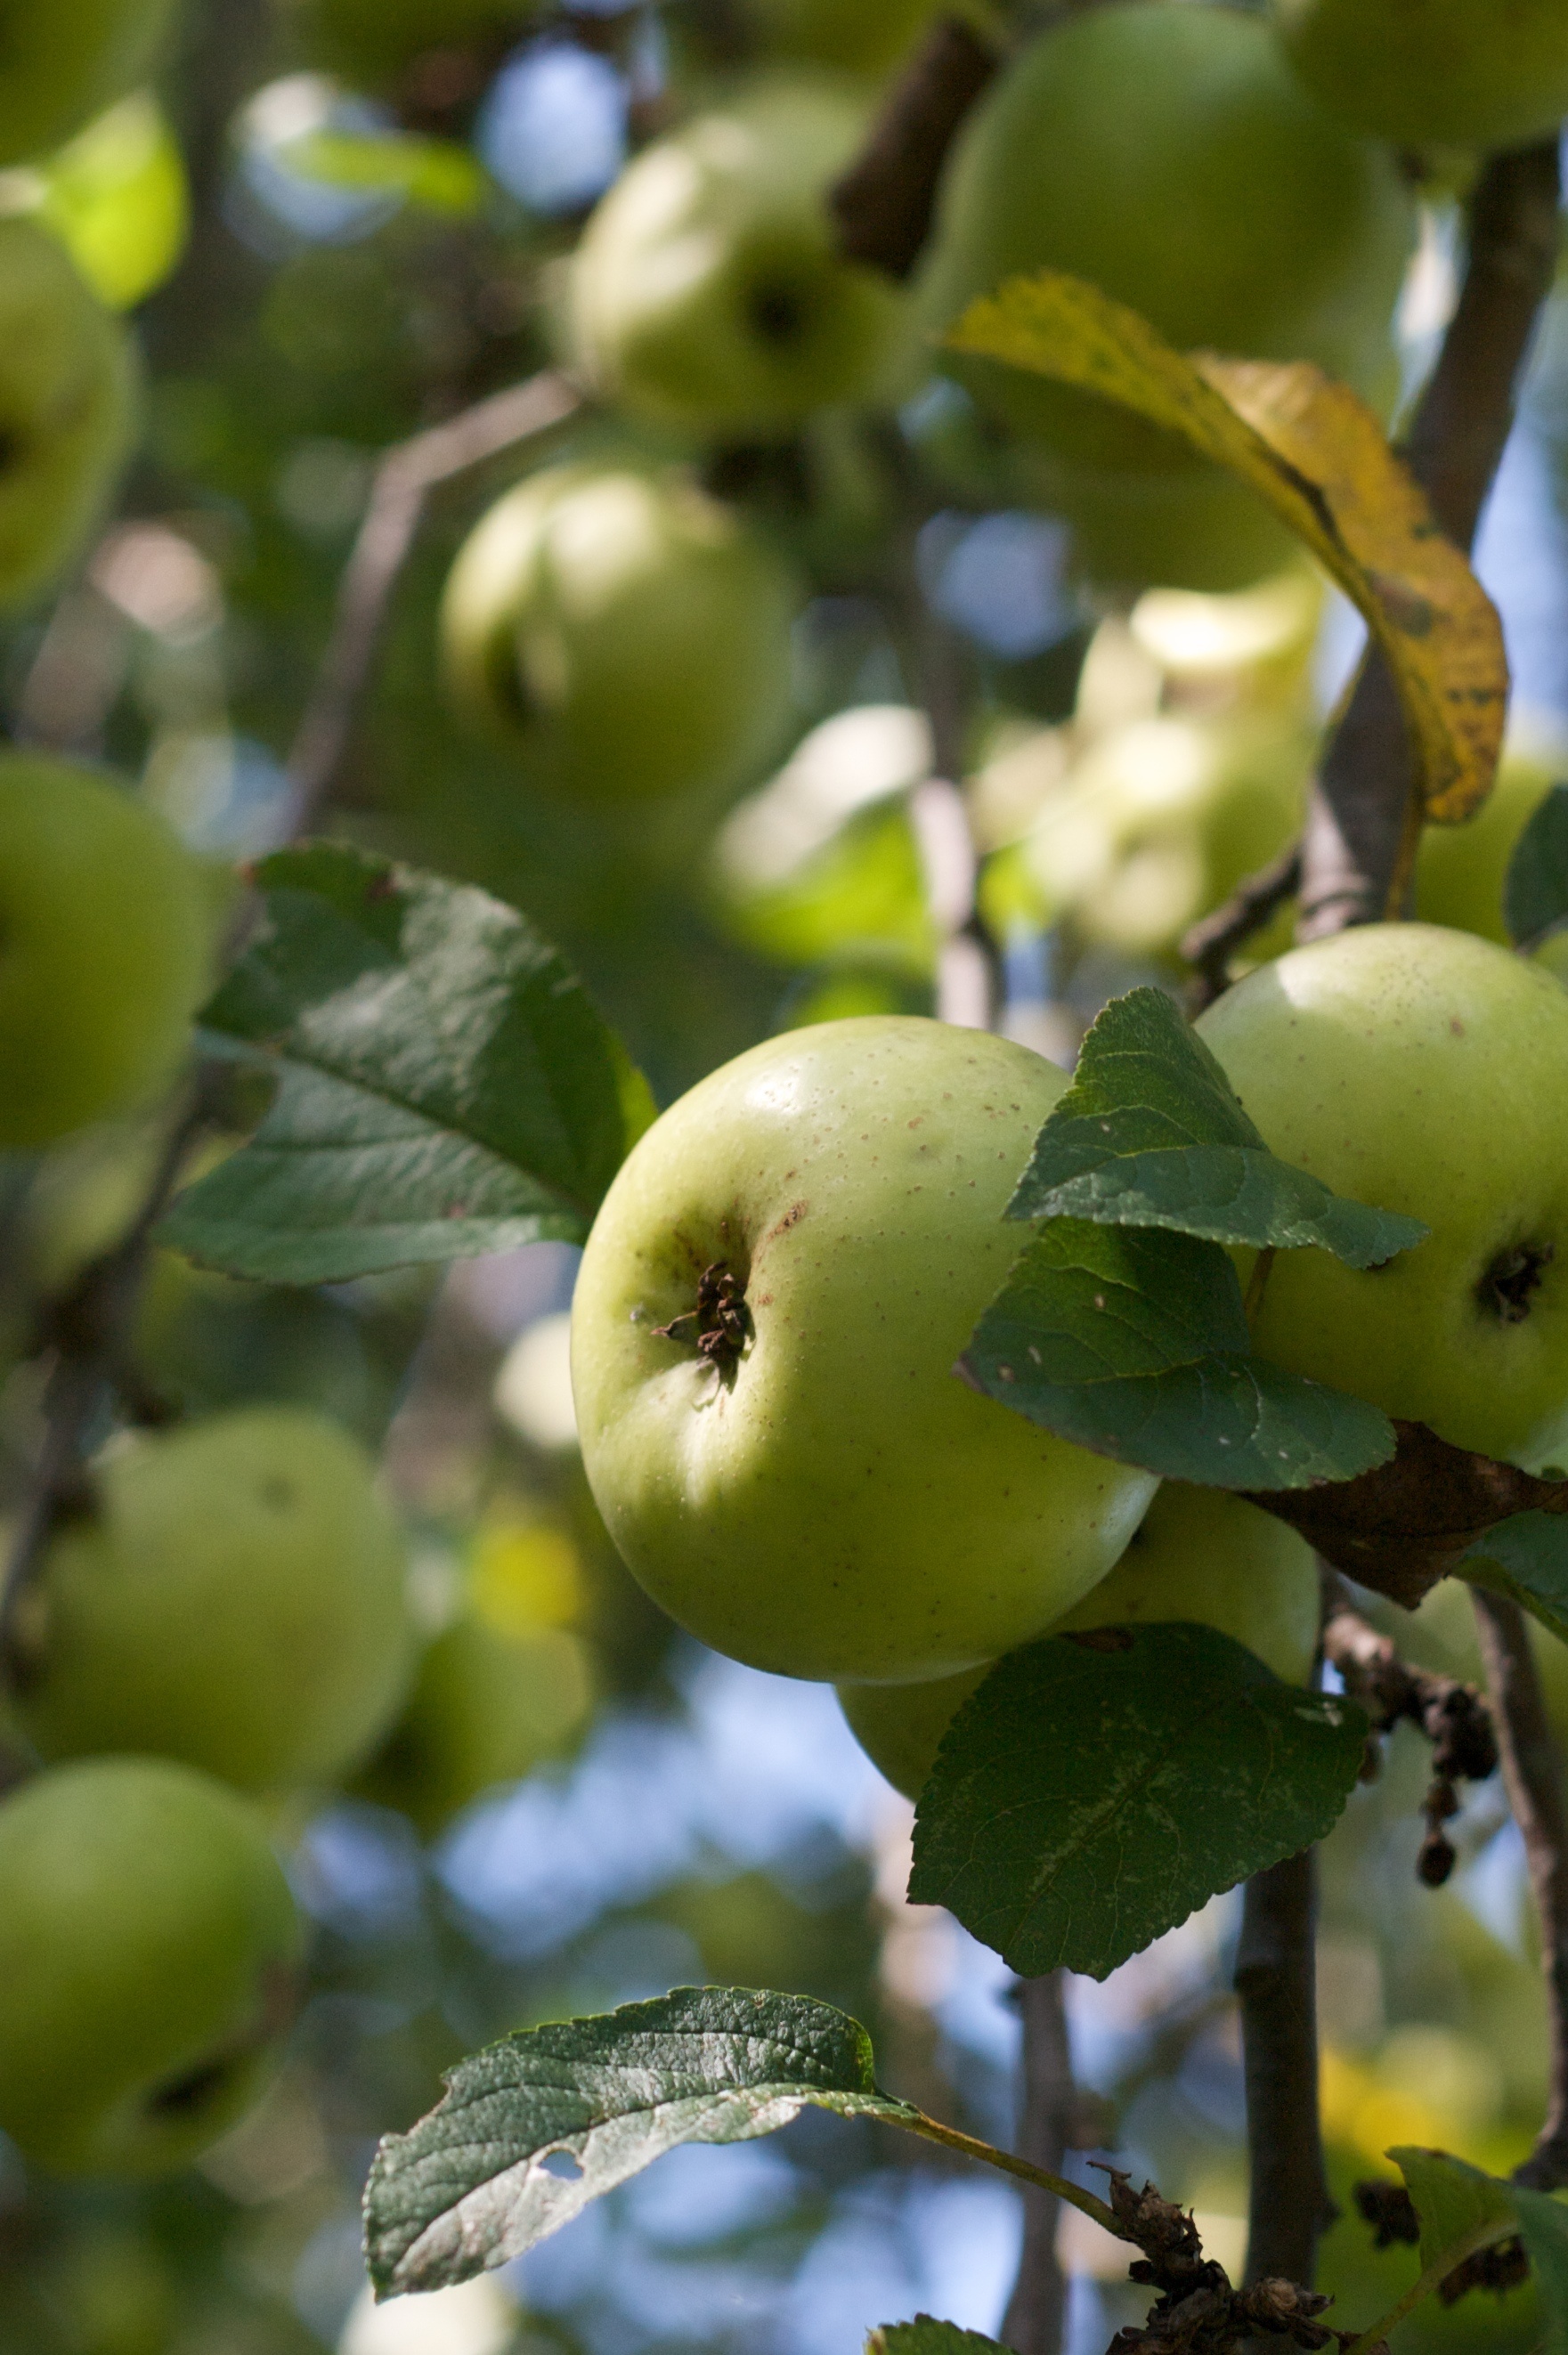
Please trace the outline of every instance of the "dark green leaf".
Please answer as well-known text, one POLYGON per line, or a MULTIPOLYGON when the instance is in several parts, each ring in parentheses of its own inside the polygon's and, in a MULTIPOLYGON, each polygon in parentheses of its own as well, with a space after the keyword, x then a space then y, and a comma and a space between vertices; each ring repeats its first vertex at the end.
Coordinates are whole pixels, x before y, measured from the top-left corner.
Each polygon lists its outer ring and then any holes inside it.
POLYGON ((1164 1625, 1118 1632, 1119 1649, 1067 1637, 1048 1638, 1004 1657, 957 1714, 917 1809, 911 1902, 943 1905, 1024 1977, 1064 1966, 1102 1977, 1218 1892, 1322 1838, 1337 1819, 1361 1767, 1367 1721, 1351 1704, 1282 1684, 1239 1644, 1210 1628, 1164 1625))
POLYGON ((962 1364, 981 1390, 1034 1423, 1118 1460, 1199 1484, 1250 1490, 1295 1487, 1348 1478, 1393 1456, 1393 1426, 1377 1408, 1253 1358, 1235 1270, 1220 1245, 1175 1232, 1052 1219, 1018 1262, 1004 1289, 983 1316, 962 1364))
POLYGON ((1504 886, 1504 916, 1510 937, 1517 943, 1530 943, 1568 916, 1568 783, 1556 783, 1538 806, 1518 839, 1511 855, 1504 886))
POLYGON ((265 910, 260 932, 205 1013, 208 1030, 250 1049, 276 1074, 279 1092, 254 1140, 177 1199, 161 1238, 205 1264, 271 1282, 312 1283, 509 1248, 540 1237, 581 1241, 624 1153, 653 1111, 645 1085, 563 960, 515 911, 485 894, 336 846, 317 846, 269 858, 256 877, 265 910))
POLYGON ((1440 2261, 1464 2241, 1473 2249, 1509 2236, 1517 2229, 1517 2195, 1514 2188, 1445 2153, 1414 2147, 1392 2147, 1387 2155, 1400 2169, 1422 2226, 1420 2257, 1423 2269, 1440 2261))
POLYGON ((866 2355, 1008 2355, 998 2343, 984 2335, 925 2315, 919 2315, 912 2321, 884 2326, 869 2334, 866 2342, 866 2355))
POLYGON ((726 2143, 757 2137, 786 2125, 806 2105, 904 2124, 921 2115, 877 2090, 867 2031, 839 2010, 804 1998, 738 1989, 687 1988, 603 2016, 554 2024, 511 2035, 458 2065, 443 2103, 407 2135, 388 2137, 379 2149, 366 2195, 367 2254, 378 2296, 443 2287, 509 2260, 565 2223, 586 2205, 682 2142, 726 2143))
POLYGON ((1537 2344, 1541 2355, 1568 2355, 1568 2207, 1545 2193, 1518 2185, 1510 2187, 1520 2230, 1538 2289, 1544 2331, 1537 2344))
POLYGON ((1562 1640, 1568 1642, 1568 1517, 1535 1510, 1513 1516, 1494 1527, 1467 1549, 1456 1566, 1458 1573, 1471 1582, 1507 1594, 1562 1640))
POLYGON ((1052 1110, 1008 1209, 1010 1219, 1037 1220, 1066 1216, 1115 1225, 1168 1228, 1222 1243, 1287 1248, 1318 1245, 1358 1269, 1377 1265, 1422 1240, 1428 1231, 1417 1221, 1339 1198, 1318 1180, 1275 1157, 1236 1099, 1220 1065, 1164 992, 1145 986, 1108 1004, 1084 1039, 1072 1084, 1052 1110))

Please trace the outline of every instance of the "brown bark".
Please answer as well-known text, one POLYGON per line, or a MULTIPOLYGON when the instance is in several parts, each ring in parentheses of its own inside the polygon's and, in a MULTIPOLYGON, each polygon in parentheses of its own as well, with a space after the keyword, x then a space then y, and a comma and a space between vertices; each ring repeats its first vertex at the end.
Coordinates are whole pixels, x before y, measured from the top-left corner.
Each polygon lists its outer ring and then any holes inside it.
POLYGON ((956 132, 999 67, 998 55, 969 25, 956 18, 940 18, 892 90, 863 151, 830 193, 842 251, 850 259, 901 281, 911 274, 930 233, 940 175, 956 132))
POLYGON ((1251 2180, 1250 2227, 1245 2273, 1247 2283, 1275 2277, 1310 2287, 1315 2280, 1318 2240, 1336 2212, 1328 2187, 1318 2121, 1315 1964, 1316 1863, 1307 1850, 1253 1876, 1247 1885, 1234 1978, 1242 2013, 1251 2180))
MULTIPOLYGON (((1051 2173, 1059 2173, 1072 2133, 1076 2105, 1063 1998, 1064 1975, 1060 1972, 1019 1984, 1019 1994, 1023 2020, 1023 2083, 1019 2146, 1021 2156, 1051 2173)), ((1042 2190, 1024 2190, 1024 2241, 1019 2271, 1002 2326, 1002 2341, 1018 2355, 1059 2355, 1065 2312, 1066 2285, 1055 2247, 1061 2202, 1042 2190)))

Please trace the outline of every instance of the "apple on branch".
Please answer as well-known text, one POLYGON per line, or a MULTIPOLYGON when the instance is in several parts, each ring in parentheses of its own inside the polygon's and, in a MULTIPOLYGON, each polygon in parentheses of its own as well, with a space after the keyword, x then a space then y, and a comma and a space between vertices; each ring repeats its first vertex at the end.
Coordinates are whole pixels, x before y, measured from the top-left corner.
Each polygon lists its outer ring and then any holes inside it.
POLYGON ((875 1017, 821 1023, 764 1042, 701 1082, 646 1132, 615 1179, 588 1241, 572 1309, 572 1380, 585 1469, 611 1536, 653 1598, 703 1641, 753 1666, 801 1678, 911 1680, 958 1672, 1039 1634, 1102 1578, 1124 1550, 1157 1485, 1154 1476, 1095 1455, 1003 1412, 955 1377, 955 1360, 1031 1231, 1002 1217, 1039 1130, 1068 1081, 1057 1068, 1011 1041, 915 1018, 875 1017))

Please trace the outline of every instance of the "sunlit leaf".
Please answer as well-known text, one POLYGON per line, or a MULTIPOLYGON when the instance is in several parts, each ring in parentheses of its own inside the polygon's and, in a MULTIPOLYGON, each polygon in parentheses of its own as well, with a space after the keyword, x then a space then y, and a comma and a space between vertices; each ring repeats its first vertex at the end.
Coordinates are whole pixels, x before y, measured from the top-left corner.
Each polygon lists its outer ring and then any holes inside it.
POLYGON ((1307 362, 1259 362, 1177 352, 1143 317, 1082 280, 1051 271, 1009 281, 997 294, 974 303, 949 334, 951 346, 1064 381, 1142 413, 1243 477, 1299 536, 1363 613, 1391 667, 1411 729, 1427 818, 1455 823, 1475 811, 1490 789, 1501 748, 1509 678, 1498 614, 1458 549, 1440 533, 1424 495, 1360 399, 1307 362))
POLYGON ((788 2124, 806 2106, 908 2124, 921 2115, 877 2089, 867 2031, 841 2011, 805 1998, 726 1988, 681 1988, 656 2000, 511 2035, 458 2064, 441 2105, 410 2132, 381 2143, 366 2193, 367 2251, 371 2278, 380 2296, 455 2284, 520 2254, 573 2218, 587 2204, 680 2144, 748 2141, 788 2124))
POLYGON ((307 133, 279 150, 280 160, 303 176, 344 189, 399 196, 423 210, 460 218, 475 212, 485 197, 486 183, 483 170, 466 148, 453 142, 394 132, 364 133, 325 129, 307 133))
POLYGON ((1358 1269, 1376 1266, 1423 1239, 1428 1231, 1416 1220, 1337 1197, 1317 1179, 1275 1158, 1237 1100, 1219 1063, 1163 991, 1144 986, 1111 1002, 1083 1040, 1072 1084, 1051 1112, 1007 1215, 1028 1220, 1066 1216, 1108 1224, 1165 1228, 1229 1244, 1295 1248, 1317 1244, 1358 1269))

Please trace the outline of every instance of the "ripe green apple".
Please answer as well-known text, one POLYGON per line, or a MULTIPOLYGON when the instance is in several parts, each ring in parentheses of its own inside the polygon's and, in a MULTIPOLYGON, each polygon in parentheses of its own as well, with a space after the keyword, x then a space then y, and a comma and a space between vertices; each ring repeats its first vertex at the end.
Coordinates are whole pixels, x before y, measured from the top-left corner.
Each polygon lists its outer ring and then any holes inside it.
MULTIPOLYGON (((1316 1655, 1319 1621, 1318 1582, 1313 1552, 1302 1539, 1274 1517, 1226 1492, 1166 1481, 1114 1570, 1048 1632, 1064 1634, 1107 1626, 1187 1622, 1216 1628, 1246 1646, 1285 1683, 1306 1684, 1316 1655)), ((891 1783, 912 1800, 924 1785, 951 1719, 989 1670, 988 1663, 957 1677, 920 1685, 883 1686, 839 1684, 837 1697, 857 1740, 891 1783)))
POLYGON ((577 370, 602 398, 637 420, 703 437, 782 436, 822 406, 873 400, 896 389, 907 357, 911 322, 907 296, 885 276, 842 258, 827 199, 829 187, 851 160, 865 129, 864 98, 832 80, 780 70, 753 77, 727 101, 643 150, 601 202, 583 232, 571 272, 570 329, 577 370))
POLYGON ((0 78, 0 165, 9 165, 34 158, 60 144, 87 121, 148 77, 175 24, 180 0, 72 0, 69 6, 48 7, 34 0, 0 0, 0 50, 5 64, 0 78))
POLYGON ((408 1702, 383 1745, 351 1785, 357 1795, 406 1814, 426 1838, 432 1838, 484 1792, 523 1777, 571 1737, 591 1706, 591 1684, 583 1646, 569 1630, 541 1627, 524 1635, 504 1635, 474 1612, 465 1612, 435 1636, 424 1653, 408 1702))
POLYGON ((1568 996, 1546 972, 1470 933, 1411 923, 1363 927, 1295 951, 1248 975, 1200 1018, 1197 1027, 1271 1148, 1346 1196, 1423 1220, 1429 1238, 1375 1271, 1354 1272, 1317 1249, 1278 1252, 1251 1322, 1258 1353, 1290 1369, 1364 1397, 1396 1417, 1424 1423, 1449 1443, 1535 1471, 1568 1462, 1568 996))
POLYGON ((46 1771, 0 1802, 0 2126, 27 2158, 56 2174, 140 2178, 173 2170, 207 2147, 252 2101, 270 2072, 296 1998, 303 1934, 287 1884, 258 1815, 231 1791, 185 1766, 159 1759, 101 1758, 46 1771))
POLYGON ((1417 858, 1414 892, 1415 913, 1423 922, 1468 931, 1504 944, 1510 940, 1503 911, 1503 891, 1511 855, 1524 827, 1563 770, 1561 760, 1552 763, 1541 753, 1515 744, 1504 755, 1492 791, 1474 818, 1460 826, 1429 826, 1423 830, 1417 858))
POLYGON ((1011 1041, 915 1018, 889 1016, 828 1021, 767 1040, 699 1082, 643 1136, 615 1179, 589 1239, 573 1303, 572 1379, 584 1466, 607 1529, 636 1578, 674 1618, 712 1646, 758 1668, 804 1678, 911 1680, 957 1672, 1036 1635, 1105 1574, 1140 1519, 1157 1482, 1026 1424, 968 1388, 953 1370, 976 1323, 1029 1237, 1002 1216, 1037 1133, 1067 1081, 1058 1069, 1011 1041))
POLYGON ((1558 0, 1273 0, 1274 16, 1291 62, 1312 94, 1348 123, 1403 145, 1514 146, 1545 136, 1568 114, 1568 16, 1558 0))
POLYGON ((76 555, 105 508, 132 445, 140 404, 136 352, 124 326, 98 303, 58 240, 28 219, 0 219, 0 612, 25 604, 49 585, 76 555))
POLYGON ((789 708, 791 627, 802 596, 791 571, 760 536, 678 473, 656 474, 625 466, 564 465, 529 476, 488 511, 460 552, 445 590, 441 627, 445 674, 457 709, 519 750, 529 782, 561 797, 636 805, 733 783, 769 751, 789 708))
POLYGON ((21 754, 0 759, 0 1150, 35 1149, 99 1119, 129 1110, 170 1079, 188 1047, 191 1018, 211 983, 210 898, 197 864, 148 805, 107 778, 50 758, 21 754))
POLYGON ((941 0, 743 0, 740 16, 744 29, 765 55, 880 77, 897 66, 937 12, 941 0))
POLYGON ((395 1717, 413 1668, 401 1540, 359 1443, 316 1411, 272 1404, 237 1410, 112 1448, 95 1470, 96 1516, 66 1525, 48 1545, 24 1631, 26 1671, 16 1713, 45 1758, 109 1752, 150 1752, 184 1760, 252 1792, 331 1782, 361 1760, 395 1717))
MULTIPOLYGON (((968 123, 944 178, 935 238, 916 298, 924 319, 938 330, 1009 276, 1049 267, 1078 274, 1144 314, 1175 345, 1258 357, 1314 360, 1370 395, 1392 389, 1392 320, 1413 234, 1414 212, 1392 155, 1346 132, 1300 91, 1267 25, 1236 9, 1132 0, 1075 15, 1039 36, 999 80, 968 123)), ((996 362, 967 359, 954 364, 986 408, 1070 468, 1189 470, 1199 464, 1186 443, 1114 405, 996 362)))
POLYGON ((1093 743, 1062 786, 1049 797, 1027 842, 1026 859, 1051 921, 1066 920, 1083 940, 1137 957, 1172 954, 1189 924, 1223 901, 1240 880, 1272 859, 1301 827, 1314 743, 1287 713, 1220 719, 1168 716, 1130 722, 1093 743))

